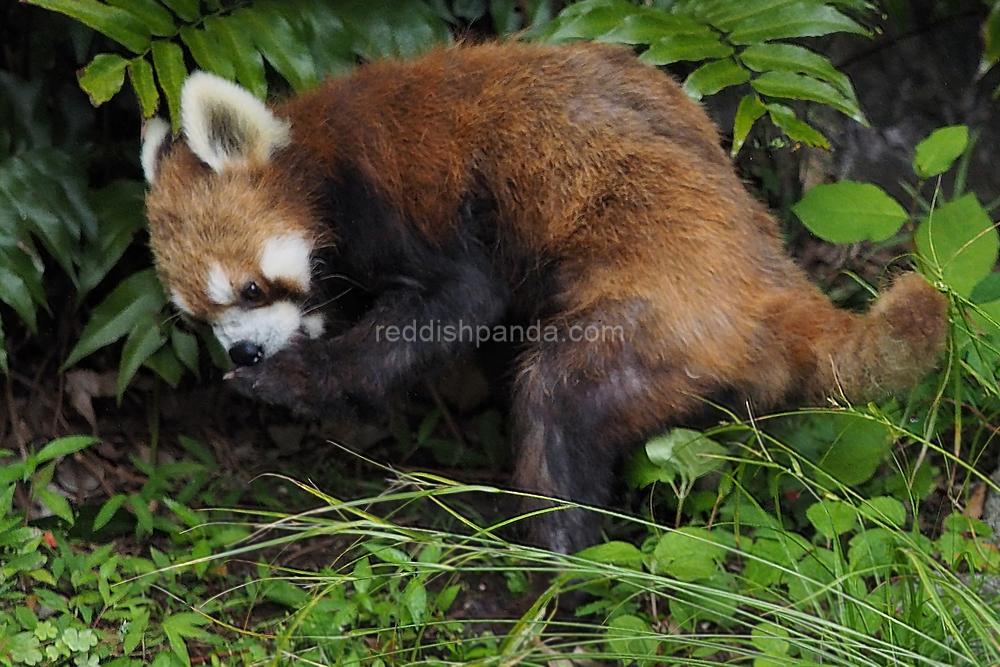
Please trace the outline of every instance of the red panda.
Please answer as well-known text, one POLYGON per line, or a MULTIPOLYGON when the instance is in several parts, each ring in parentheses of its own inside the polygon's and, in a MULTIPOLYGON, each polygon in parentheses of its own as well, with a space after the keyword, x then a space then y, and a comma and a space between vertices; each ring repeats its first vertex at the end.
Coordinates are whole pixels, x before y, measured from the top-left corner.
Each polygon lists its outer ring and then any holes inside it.
MULTIPOLYGON (((513 486, 531 493, 599 506, 611 500, 615 463, 627 448, 700 413, 706 401, 726 397, 764 409, 839 396, 853 401, 906 388, 934 367, 946 335, 946 299, 916 273, 900 276, 864 318, 834 307, 784 252, 775 221, 741 185, 707 115, 667 74, 639 62, 628 49, 592 44, 552 46, 512 43, 441 48, 410 62, 377 62, 271 107, 235 84, 205 73, 193 73, 181 90, 181 137, 174 139, 164 121, 149 122, 142 147, 151 245, 159 275, 176 308, 210 324, 237 366, 227 381, 248 396, 316 416, 382 409, 387 396, 470 345, 461 328, 535 322, 549 334, 526 343, 516 360, 510 405, 517 461, 513 486), (344 333, 328 334, 315 302, 323 279, 346 275, 372 293, 370 308, 344 333), (400 336, 405 326, 452 326, 453 336, 400 336)), ((548 513, 533 526, 533 541, 565 553, 596 541, 596 528, 581 510, 548 513)))

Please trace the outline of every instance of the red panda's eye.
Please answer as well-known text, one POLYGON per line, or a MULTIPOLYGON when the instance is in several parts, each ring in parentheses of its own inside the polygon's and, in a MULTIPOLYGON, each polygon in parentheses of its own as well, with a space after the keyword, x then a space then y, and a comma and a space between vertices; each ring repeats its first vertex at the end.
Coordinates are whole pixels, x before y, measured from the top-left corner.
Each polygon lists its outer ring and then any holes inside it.
POLYGON ((264 291, 256 282, 251 281, 244 286, 240 293, 241 298, 247 303, 252 305, 261 302, 264 298, 264 291))

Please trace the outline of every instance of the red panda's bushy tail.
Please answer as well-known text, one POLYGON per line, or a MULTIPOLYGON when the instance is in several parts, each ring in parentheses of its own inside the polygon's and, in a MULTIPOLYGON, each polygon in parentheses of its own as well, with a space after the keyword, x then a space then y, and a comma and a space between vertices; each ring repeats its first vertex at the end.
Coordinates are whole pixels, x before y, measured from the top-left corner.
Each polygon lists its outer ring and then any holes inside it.
POLYGON ((881 397, 913 387, 935 368, 939 361, 948 331, 947 299, 918 273, 901 275, 862 317, 836 309, 828 302, 810 304, 810 312, 779 315, 779 328, 788 327, 786 335, 795 329, 794 338, 805 339, 810 363, 800 366, 804 372, 802 392, 809 401, 825 396, 842 397, 852 402, 881 397))

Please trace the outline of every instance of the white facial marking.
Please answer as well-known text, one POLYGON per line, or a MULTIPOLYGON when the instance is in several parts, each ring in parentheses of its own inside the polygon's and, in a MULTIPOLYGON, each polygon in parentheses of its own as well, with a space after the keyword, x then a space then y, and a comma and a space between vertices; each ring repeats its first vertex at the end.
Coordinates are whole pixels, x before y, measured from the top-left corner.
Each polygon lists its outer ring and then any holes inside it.
POLYGON ((253 309, 231 308, 222 313, 213 323, 213 331, 225 350, 230 350, 236 343, 248 341, 261 347, 266 359, 287 346, 293 337, 304 325, 302 314, 297 306, 287 301, 279 301, 269 305, 253 309))
POLYGON ((194 314, 192 310, 176 290, 171 290, 171 300, 176 307, 182 312, 193 317, 194 314))
POLYGON ((323 316, 319 314, 312 314, 303 317, 301 328, 310 339, 316 339, 323 335, 325 328, 325 324, 323 316))
POLYGON ((281 280, 293 282, 305 293, 309 290, 311 271, 310 257, 312 249, 311 243, 298 234, 288 234, 272 237, 266 241, 261 252, 260 265, 262 275, 270 281, 277 281, 281 280))
POLYGON ((235 298, 235 292, 229 277, 218 262, 213 262, 209 268, 208 274, 206 280, 206 286, 205 291, 208 298, 214 303, 221 305, 225 305, 234 302, 235 298))

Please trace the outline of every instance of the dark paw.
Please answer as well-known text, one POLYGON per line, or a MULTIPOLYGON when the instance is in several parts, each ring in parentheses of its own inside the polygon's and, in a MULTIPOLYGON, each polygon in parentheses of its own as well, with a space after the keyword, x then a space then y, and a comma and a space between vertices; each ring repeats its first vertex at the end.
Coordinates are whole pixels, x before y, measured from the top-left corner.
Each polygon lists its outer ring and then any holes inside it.
POLYGON ((324 392, 317 386, 327 370, 310 363, 303 356, 298 348, 289 348, 256 365, 239 367, 227 374, 225 379, 234 390, 247 397, 270 404, 286 406, 302 416, 317 417, 323 415, 320 401, 324 392))

